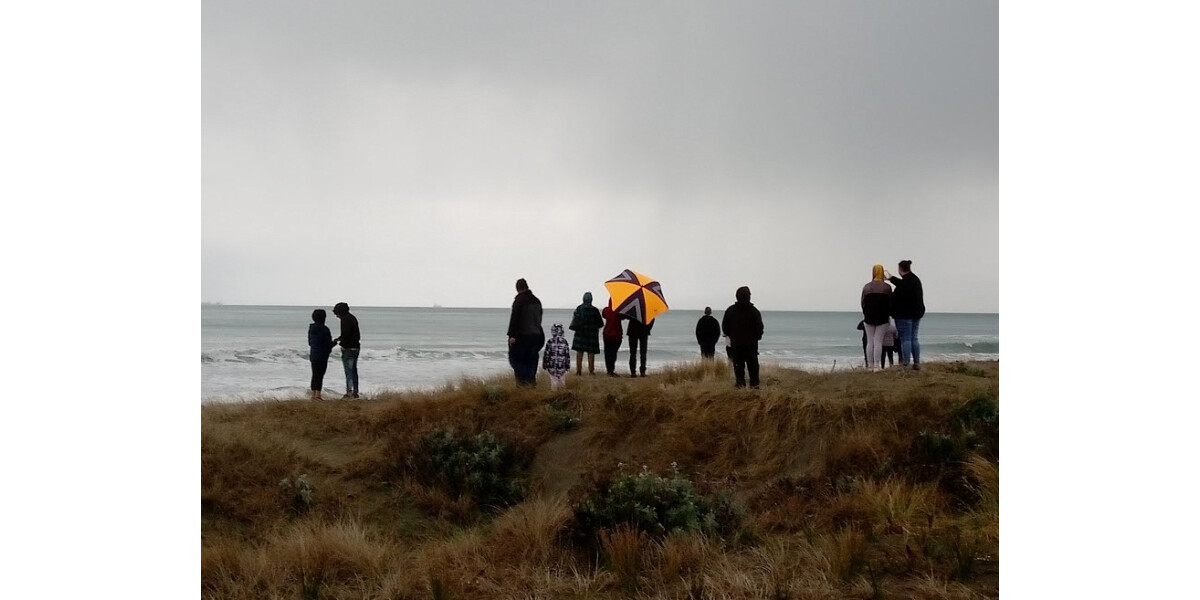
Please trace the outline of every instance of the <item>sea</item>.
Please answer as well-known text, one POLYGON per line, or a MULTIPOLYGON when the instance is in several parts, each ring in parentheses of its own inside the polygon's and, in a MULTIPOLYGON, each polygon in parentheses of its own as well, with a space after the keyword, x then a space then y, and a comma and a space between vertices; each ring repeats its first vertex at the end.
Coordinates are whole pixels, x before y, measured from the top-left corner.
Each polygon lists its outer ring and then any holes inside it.
MULTIPOLYGON (((358 365, 361 395, 368 397, 386 391, 433 390, 468 379, 480 379, 512 372, 507 360, 508 308, 441 308, 353 307, 363 336, 358 365)), ((202 304, 201 309, 201 403, 277 400, 308 396, 310 372, 306 334, 314 307, 286 306, 242 306, 202 304)), ((760 362, 808 370, 863 368, 862 333, 855 328, 862 317, 859 312, 762 311, 765 333, 760 343, 760 362)), ((999 315, 995 313, 927 313, 920 323, 921 362, 984 360, 999 360, 999 315)), ((700 359, 694 328, 703 311, 673 309, 657 317, 648 345, 647 372, 700 359)), ((324 381, 325 397, 341 397, 345 381, 339 349, 334 349, 324 381)), ((544 309, 543 324, 548 336, 552 323, 569 324, 573 309, 544 309)), ((628 339, 623 342, 617 364, 619 374, 628 375, 628 339)), ((337 338, 339 322, 325 306, 328 315, 326 323, 337 338)), ((596 356, 597 373, 604 373, 602 352, 596 356)), ((718 344, 718 358, 724 357, 722 344, 718 344)))

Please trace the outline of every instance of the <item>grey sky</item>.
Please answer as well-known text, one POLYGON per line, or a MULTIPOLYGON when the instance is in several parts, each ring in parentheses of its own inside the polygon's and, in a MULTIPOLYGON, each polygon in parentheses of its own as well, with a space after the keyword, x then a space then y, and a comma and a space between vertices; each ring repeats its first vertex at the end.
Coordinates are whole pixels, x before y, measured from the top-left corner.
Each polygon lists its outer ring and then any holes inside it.
POLYGON ((508 306, 516 277, 525 277, 547 307, 574 307, 585 290, 604 300, 603 282, 628 267, 659 278, 672 308, 726 307, 738 286, 749 285, 760 309, 857 311, 859 293, 876 262, 894 272, 898 259, 913 259, 931 311, 998 311, 998 3, 959 0, 887 2, 298 2, 204 0, 202 7, 202 300, 235 304, 508 306))

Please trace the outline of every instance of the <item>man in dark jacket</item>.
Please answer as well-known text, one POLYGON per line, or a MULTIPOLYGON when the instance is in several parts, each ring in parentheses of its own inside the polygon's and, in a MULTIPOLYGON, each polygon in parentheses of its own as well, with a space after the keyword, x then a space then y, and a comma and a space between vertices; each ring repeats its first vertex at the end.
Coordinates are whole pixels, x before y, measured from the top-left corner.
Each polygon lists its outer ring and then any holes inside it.
POLYGON ((915 273, 911 273, 912 260, 903 260, 898 263, 900 277, 889 276, 888 280, 896 286, 892 296, 891 313, 895 321, 900 340, 902 366, 908 366, 911 362, 913 370, 919 370, 920 354, 918 338, 919 324, 925 313, 922 283, 915 273))
POLYGON ((357 318, 349 312, 348 303, 340 302, 333 307, 333 314, 340 319, 340 336, 333 341, 342 347, 342 361, 346 378, 346 392, 342 399, 359 398, 359 381, 357 367, 357 362, 360 351, 360 330, 357 318))
POLYGON ((509 360, 514 372, 518 385, 536 386, 536 377, 539 353, 545 341, 544 331, 542 327, 542 306, 540 301, 530 290, 525 279, 521 278, 516 281, 516 295, 513 303, 507 332, 509 349, 509 360))
POLYGON ((630 353, 631 351, 630 363, 631 377, 635 377, 639 375, 635 369, 637 362, 639 344, 641 349, 640 360, 640 375, 645 378, 646 372, 646 359, 648 338, 655 321, 651 321, 648 325, 630 317, 627 332, 630 342, 630 353))
POLYGON ((720 324, 712 314, 711 306, 704 309, 704 314, 697 323, 696 328, 696 338, 701 350, 702 358, 710 360, 714 358, 716 344, 721 336, 721 329, 720 324))
POLYGON ((749 370, 749 382, 751 387, 757 388, 759 384, 758 342, 762 337, 764 329, 761 313, 750 301, 751 293, 748 287, 742 286, 735 293, 736 303, 727 308, 722 318, 722 330, 730 339, 730 353, 734 362, 735 382, 736 387, 746 387, 745 371, 749 370))

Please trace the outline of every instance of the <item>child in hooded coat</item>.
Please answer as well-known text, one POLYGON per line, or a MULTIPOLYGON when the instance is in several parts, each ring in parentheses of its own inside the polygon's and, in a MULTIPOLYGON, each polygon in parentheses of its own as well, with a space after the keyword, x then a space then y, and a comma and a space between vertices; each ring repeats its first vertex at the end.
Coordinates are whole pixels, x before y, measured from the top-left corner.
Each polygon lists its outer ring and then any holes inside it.
POLYGON ((543 367, 548 373, 550 377, 551 389, 555 390, 565 387, 565 378, 570 368, 570 347, 565 337, 564 329, 562 323, 554 323, 551 328, 551 338, 547 341, 543 355, 543 367))

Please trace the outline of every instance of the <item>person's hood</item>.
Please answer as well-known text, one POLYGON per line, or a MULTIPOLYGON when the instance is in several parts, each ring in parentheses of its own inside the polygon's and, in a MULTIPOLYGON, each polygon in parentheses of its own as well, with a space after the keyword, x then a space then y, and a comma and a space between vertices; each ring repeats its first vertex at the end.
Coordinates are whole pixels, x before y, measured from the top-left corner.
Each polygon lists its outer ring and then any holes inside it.
POLYGON ((737 302, 742 303, 749 303, 751 298, 751 294, 750 290, 747 286, 743 286, 738 288, 735 295, 737 302))
POLYGON ((582 298, 583 305, 588 306, 592 306, 593 297, 590 292, 585 292, 582 298))
POLYGON ((560 323, 554 323, 551 328, 551 333, 552 337, 557 338, 564 337, 564 326, 560 323))

